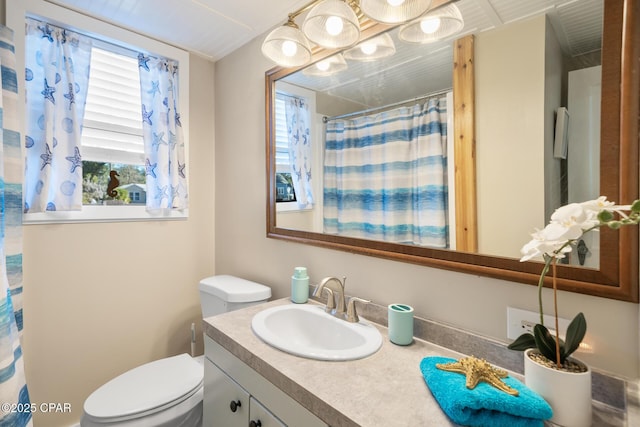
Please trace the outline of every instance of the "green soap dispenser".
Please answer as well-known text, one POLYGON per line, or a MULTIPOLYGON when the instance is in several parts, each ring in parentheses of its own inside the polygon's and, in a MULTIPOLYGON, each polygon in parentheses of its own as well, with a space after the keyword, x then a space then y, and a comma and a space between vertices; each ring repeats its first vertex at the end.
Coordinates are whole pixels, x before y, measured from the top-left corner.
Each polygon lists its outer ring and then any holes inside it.
POLYGON ((292 276, 291 289, 291 301, 295 303, 305 303, 308 301, 309 289, 309 279, 306 267, 294 267, 294 275, 292 276))

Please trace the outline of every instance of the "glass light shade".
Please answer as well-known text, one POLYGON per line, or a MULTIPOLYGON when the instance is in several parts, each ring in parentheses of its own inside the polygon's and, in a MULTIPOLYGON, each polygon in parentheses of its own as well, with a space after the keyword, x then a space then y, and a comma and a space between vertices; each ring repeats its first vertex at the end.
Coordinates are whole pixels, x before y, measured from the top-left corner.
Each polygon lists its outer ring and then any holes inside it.
POLYGON ((284 67, 295 67, 304 65, 310 62, 312 54, 309 42, 297 26, 287 24, 273 30, 264 40, 262 46, 262 53, 277 64, 284 67))
POLYGON ((350 60, 365 61, 372 61, 393 55, 396 52, 395 45, 391 37, 387 32, 383 34, 364 41, 355 46, 344 53, 345 58, 350 60))
POLYGON ((451 36, 461 31, 464 26, 464 22, 461 14, 458 8, 454 3, 448 5, 428 13, 416 20, 400 27, 398 37, 402 40, 407 42, 424 44, 434 42, 451 36))
POLYGON ((425 13, 431 5, 432 0, 360 0, 360 8, 364 14, 375 21, 392 24, 403 23, 414 19, 425 13))
POLYGON ((326 48, 342 48, 350 46, 358 41, 360 34, 360 30, 358 18, 353 9, 343 1, 339 0, 323 0, 310 10, 302 25, 302 30, 308 39, 316 44, 326 48))
POLYGON ((342 54, 338 52, 338 54, 332 56, 324 59, 314 64, 303 69, 303 74, 309 76, 327 76, 332 75, 347 69, 348 66, 342 54))

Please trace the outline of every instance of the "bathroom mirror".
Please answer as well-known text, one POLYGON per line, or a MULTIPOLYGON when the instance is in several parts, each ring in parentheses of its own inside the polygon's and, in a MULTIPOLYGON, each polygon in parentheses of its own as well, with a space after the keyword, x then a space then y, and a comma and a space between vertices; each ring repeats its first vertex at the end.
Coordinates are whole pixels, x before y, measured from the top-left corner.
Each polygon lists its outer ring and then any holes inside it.
MULTIPOLYGON (((504 252, 489 249, 482 244, 456 249, 440 249, 323 233, 317 226, 300 226, 278 219, 281 211, 277 206, 278 185, 276 178, 274 127, 276 89, 285 82, 297 84, 295 76, 302 76, 303 69, 274 68, 266 73, 267 189, 267 236, 347 251, 536 285, 541 267, 539 262, 519 262, 519 248, 530 239, 528 233, 544 226, 555 205, 543 199, 550 195, 562 201, 560 184, 546 178, 538 182, 519 185, 520 190, 491 193, 493 186, 483 187, 482 170, 494 170, 504 182, 517 182, 522 176, 507 174, 515 163, 513 153, 480 154, 486 141, 497 137, 484 128, 486 108, 474 112, 470 122, 476 121, 470 152, 473 158, 464 170, 458 162, 453 170, 466 176, 467 181, 477 186, 472 187, 473 217, 478 223, 476 237, 488 236, 498 241, 513 238, 517 248, 504 252), (505 214, 519 196, 542 191, 543 195, 531 198, 534 202, 528 206, 518 204, 519 214, 505 214), (527 230, 514 229, 514 220, 536 211, 535 219, 526 218, 521 225, 527 230), (497 228, 487 230, 484 224, 487 217, 497 218, 497 228)), ((584 176, 596 175, 596 183, 599 177, 599 193, 618 203, 628 203, 638 197, 638 109, 640 91, 638 62, 640 47, 640 0, 601 0, 602 22, 601 78, 599 175, 588 172, 584 176)), ((629 301, 638 302, 638 230, 634 226, 616 231, 603 229, 599 234, 599 254, 596 267, 562 266, 558 268, 558 284, 561 289, 629 301)), ((484 1, 481 8, 477 2, 462 0, 455 3, 462 9, 485 16, 496 29, 531 19, 500 15, 494 2, 484 1)), ((475 55, 484 55, 485 41, 494 29, 466 26, 478 18, 465 17, 465 28, 455 37, 459 40, 475 37, 475 55)), ((590 0, 566 1, 547 2, 544 11, 553 27, 553 18, 568 12, 572 5, 582 9, 595 4, 590 0)), ((524 111, 520 122, 509 116, 512 132, 506 137, 516 139, 531 136, 530 117, 524 111)), ((493 98, 500 88, 486 85, 477 85, 472 93, 474 106, 493 98)), ((429 56, 451 55, 454 43, 450 39, 449 50, 440 50, 428 45, 420 45, 429 56)), ((506 54, 515 57, 521 47, 527 56, 534 56, 534 52, 524 50, 525 40, 514 39, 512 51, 506 54)), ((520 105, 493 106, 492 112, 503 114, 512 110, 521 111, 520 105)), ((314 62, 335 55, 336 51, 315 50, 314 62)), ((369 35, 376 35, 390 28, 372 24, 364 31, 369 35)), ((430 89, 421 87, 412 93, 401 93, 401 100, 428 93, 430 89)), ((511 77, 528 90, 534 86, 528 79, 517 75, 511 77)), ((407 72, 412 57, 405 57, 404 62, 393 66, 407 72)), ((447 107, 458 114, 461 93, 453 93, 458 100, 447 107)), ((554 138, 540 137, 540 144, 550 145, 553 152, 554 138)), ((519 98, 548 97, 548 93, 530 93, 519 98)), ((469 195, 455 185, 456 197, 469 195)), ((484 56, 473 57, 469 57, 480 66, 484 56)), ((544 51, 537 67, 544 68, 544 51)), ((467 211, 466 206, 458 205, 459 211, 467 211)), ((373 104, 368 100, 361 103, 369 107, 373 104)), ((378 80, 380 85, 389 84, 384 80, 378 80)), ((368 94, 368 88, 359 90, 368 94)), ((511 0, 514 5, 522 2, 511 0)), ((383 104, 393 103, 384 99, 383 104)))

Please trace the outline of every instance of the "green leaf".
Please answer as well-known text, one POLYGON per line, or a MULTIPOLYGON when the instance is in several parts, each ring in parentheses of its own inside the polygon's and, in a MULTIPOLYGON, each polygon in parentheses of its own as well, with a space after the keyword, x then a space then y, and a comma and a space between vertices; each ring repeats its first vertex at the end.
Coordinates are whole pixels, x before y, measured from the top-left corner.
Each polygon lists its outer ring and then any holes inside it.
POLYGON ((556 355, 556 345, 555 340, 544 325, 536 324, 534 327, 534 335, 536 346, 543 356, 552 361, 557 362, 556 355))
POLYGON ((631 211, 634 212, 640 212, 640 199, 636 200, 635 200, 631 206, 631 211))
POLYGON ((567 357, 575 351, 577 350, 585 335, 587 327, 586 320, 582 312, 579 312, 569 325, 567 329, 566 340, 565 353, 564 357, 567 357))
POLYGON ((533 335, 529 333, 525 333, 520 336, 508 346, 509 349, 518 351, 522 351, 526 350, 530 348, 535 348, 536 344, 535 339, 533 335))

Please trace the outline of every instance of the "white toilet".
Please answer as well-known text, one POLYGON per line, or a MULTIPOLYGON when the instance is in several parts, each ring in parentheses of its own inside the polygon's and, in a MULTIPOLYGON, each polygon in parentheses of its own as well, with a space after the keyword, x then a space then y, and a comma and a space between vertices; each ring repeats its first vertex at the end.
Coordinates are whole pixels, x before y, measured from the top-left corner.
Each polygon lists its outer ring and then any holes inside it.
MULTIPOLYGON (((94 391, 85 401, 80 427, 200 427, 202 422, 203 378, 203 357, 193 359, 187 353, 151 362, 133 369, 111 380, 94 391)), ((206 278, 201 281, 199 286, 203 318, 246 307, 266 301, 271 297, 271 289, 263 285, 228 275, 220 275, 206 278)))

